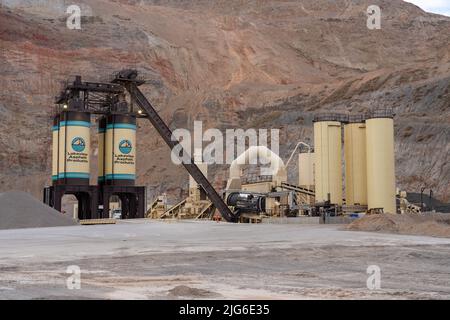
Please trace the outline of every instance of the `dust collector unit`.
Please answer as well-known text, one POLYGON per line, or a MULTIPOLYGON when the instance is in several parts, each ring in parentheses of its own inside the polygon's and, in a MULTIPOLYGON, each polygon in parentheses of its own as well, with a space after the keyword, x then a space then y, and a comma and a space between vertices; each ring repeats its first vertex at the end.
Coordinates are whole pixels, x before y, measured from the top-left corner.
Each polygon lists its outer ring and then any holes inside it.
POLYGON ((363 115, 350 115, 349 120, 344 126, 344 147, 345 169, 345 193, 346 205, 367 205, 367 184, 366 155, 366 129, 365 120, 363 115))
POLYGON ((52 183, 53 185, 57 184, 58 178, 58 171, 59 143, 59 115, 57 115, 53 118, 52 135, 52 183))
POLYGON ((341 121, 346 121, 348 117, 338 114, 320 114, 314 117, 314 140, 315 162, 315 199, 316 203, 323 203, 329 200, 331 204, 342 205, 342 172, 341 149, 342 146, 341 121))
POLYGON ((58 184, 73 185, 89 185, 90 171, 90 114, 85 112, 69 111, 60 112, 59 120, 58 167, 58 184))
POLYGON ((105 146, 104 167, 105 185, 114 185, 133 186, 135 183, 136 161, 136 118, 130 115, 116 114, 111 114, 107 116, 105 146))
POLYGON ((393 117, 392 110, 376 110, 371 112, 367 115, 366 126, 367 177, 368 210, 381 209, 386 213, 396 213, 396 202, 395 197, 396 193, 395 182, 394 130, 393 117))

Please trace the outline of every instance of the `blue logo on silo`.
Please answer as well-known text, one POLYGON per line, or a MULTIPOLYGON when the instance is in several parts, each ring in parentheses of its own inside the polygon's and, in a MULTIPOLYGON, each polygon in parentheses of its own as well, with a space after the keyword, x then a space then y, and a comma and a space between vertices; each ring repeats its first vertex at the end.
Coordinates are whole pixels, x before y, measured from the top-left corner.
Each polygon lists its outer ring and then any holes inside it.
POLYGON ((77 152, 82 152, 84 151, 86 146, 85 141, 83 138, 79 137, 75 137, 72 141, 71 145, 73 150, 77 152))
POLYGON ((130 153, 132 149, 132 145, 130 141, 128 140, 122 140, 119 144, 119 150, 124 154, 128 154, 130 153))

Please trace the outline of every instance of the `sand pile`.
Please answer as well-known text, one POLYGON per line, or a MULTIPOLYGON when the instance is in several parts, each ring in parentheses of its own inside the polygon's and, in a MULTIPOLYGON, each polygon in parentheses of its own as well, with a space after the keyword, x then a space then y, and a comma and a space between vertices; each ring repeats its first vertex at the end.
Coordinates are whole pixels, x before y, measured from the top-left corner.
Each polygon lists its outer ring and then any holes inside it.
POLYGON ((179 285, 168 291, 170 296, 185 297, 209 298, 220 296, 217 293, 202 289, 196 288, 191 287, 183 285, 179 285))
POLYGON ((47 206, 29 194, 24 192, 14 191, 12 192, 0 193, 0 229, 32 228, 45 227, 67 226, 79 224, 75 220, 47 206))
POLYGON ((420 235, 440 237, 446 237, 450 238, 450 214, 442 214, 436 213, 434 214, 403 215, 393 214, 368 215, 360 219, 356 220, 347 226, 347 230, 360 231, 370 231, 415 235, 420 235))

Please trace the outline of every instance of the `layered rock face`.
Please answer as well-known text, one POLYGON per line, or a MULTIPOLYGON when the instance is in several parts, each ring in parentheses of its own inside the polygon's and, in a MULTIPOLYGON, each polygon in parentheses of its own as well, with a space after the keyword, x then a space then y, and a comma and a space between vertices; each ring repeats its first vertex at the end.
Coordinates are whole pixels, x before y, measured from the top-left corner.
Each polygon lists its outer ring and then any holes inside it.
MULTIPOLYGON (((255 128, 280 128, 280 154, 286 160, 298 140, 312 142, 312 118, 315 112, 332 111, 363 112, 372 107, 391 107, 395 109, 396 159, 397 183, 400 188, 416 192, 423 186, 433 189, 435 195, 443 201, 450 201, 450 18, 426 13, 413 5, 399 0, 364 1, 354 0, 257 1, 219 0, 195 0, 189 1, 159 0, 147 1, 103 0, 81 1, 81 30, 68 30, 66 9, 71 3, 64 1, 26 1, 2 0, 0 9, 0 191, 15 189, 27 191, 39 196, 44 185, 50 183, 51 139, 50 131, 54 97, 59 90, 61 81, 79 73, 86 80, 107 80, 111 72, 127 67, 137 67, 149 81, 142 89, 171 127, 192 129, 194 120, 203 121, 204 129, 255 128), (382 8, 381 30, 368 30, 366 11, 371 4, 378 4, 382 8)), ((188 176, 182 167, 172 164, 168 148, 147 121, 140 120, 138 134, 138 183, 149 187, 149 197, 161 192, 168 192, 174 199, 183 196, 187 190, 188 176)), ((227 175, 227 165, 216 165, 209 169, 210 177, 220 189, 227 175)), ((289 178, 293 184, 297 176, 294 162, 289 169, 289 178)), ((94 137, 92 163, 96 162, 95 149, 97 145, 94 137)), ((92 175, 94 184, 96 171, 93 164, 92 175)))

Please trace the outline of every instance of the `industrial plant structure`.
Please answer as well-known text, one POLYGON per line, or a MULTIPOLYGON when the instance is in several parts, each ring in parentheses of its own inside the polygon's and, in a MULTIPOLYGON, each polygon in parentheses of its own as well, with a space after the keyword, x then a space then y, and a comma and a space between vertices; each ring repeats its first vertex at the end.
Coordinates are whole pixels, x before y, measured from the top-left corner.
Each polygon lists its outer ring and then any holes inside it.
MULTIPOLYGON (((397 213, 394 160, 393 110, 389 109, 378 109, 362 114, 325 113, 315 115, 313 122, 314 132, 314 147, 307 146, 307 152, 300 153, 298 157, 298 185, 287 183, 287 166, 280 157, 264 147, 250 147, 230 165, 230 174, 225 193, 227 197, 227 204, 245 215, 259 213, 270 216, 337 215, 357 213, 397 213), (263 156, 269 159, 273 170, 270 175, 245 179, 240 169, 241 163, 249 163, 248 159, 253 156, 263 156)), ((291 160, 300 143, 298 143, 287 163, 291 160)))
MULTIPOLYGON (((110 83, 82 82, 78 75, 73 82, 67 82, 56 100, 57 108, 54 123, 53 143, 52 186, 44 188, 44 202, 60 211, 62 199, 65 194, 74 194, 78 201, 78 218, 83 219, 108 218, 110 197, 114 194, 120 198, 122 205, 122 218, 144 218, 146 206, 145 187, 135 186, 136 138, 136 117, 147 118, 171 149, 179 145, 178 141, 171 140, 173 134, 138 87, 146 82, 139 78, 136 70, 127 69, 116 73, 110 83), (92 114, 99 115, 99 176, 97 185, 90 185, 90 119, 92 114), (128 91, 129 101, 126 100, 128 91), (135 110, 134 105, 139 106, 135 110)), ((191 161, 182 161, 183 165, 208 198, 226 221, 236 221, 237 217, 228 207, 203 174, 192 158, 191 161)))
POLYGON ((125 90, 121 85, 110 83, 104 83, 82 82, 78 75, 72 83, 67 82, 56 100, 57 106, 53 123, 52 180, 52 186, 44 188, 44 202, 61 211, 63 195, 72 194, 78 199, 78 218, 85 219, 105 218, 109 216, 109 204, 111 195, 116 195, 121 201, 123 218, 136 218, 144 216, 146 202, 145 195, 145 187, 135 186, 136 148, 136 117, 143 116, 134 110, 131 104, 127 103, 125 99, 125 90), (90 132, 92 116, 97 116, 99 149, 98 154, 98 185, 90 185, 91 172, 90 167, 91 145, 90 132))
POLYGON ((145 186, 135 186, 136 174, 136 118, 147 118, 171 149, 180 144, 172 139, 172 133, 139 89, 146 82, 138 77, 136 70, 123 70, 115 75, 110 83, 82 82, 78 75, 73 82, 67 82, 56 100, 57 107, 53 121, 52 185, 44 189, 44 202, 61 212, 62 197, 66 194, 74 194, 78 201, 78 219, 109 218, 110 196, 117 196, 121 201, 122 218, 212 218, 216 208, 226 221, 235 222, 263 215, 270 216, 290 216, 335 214, 362 212, 381 212, 396 213, 396 190, 395 185, 393 115, 392 110, 379 109, 363 114, 351 114, 329 113, 315 115, 313 122, 314 147, 299 141, 286 164, 280 157, 265 146, 251 146, 231 163, 226 189, 220 196, 207 179, 207 166, 202 160, 202 149, 196 150, 190 162, 181 162, 190 174, 189 187, 189 196, 170 208, 158 198, 146 209, 145 186), (96 185, 90 185, 90 129, 92 115, 98 119, 98 176, 96 185), (271 164, 269 174, 243 177, 242 165, 255 158, 264 159, 271 164), (296 184, 288 183, 287 167, 299 146, 307 146, 307 152, 301 152, 298 157, 298 180, 296 184))
POLYGON ((397 213, 395 182, 393 128, 393 111, 389 109, 378 109, 362 114, 325 113, 315 115, 313 122, 314 130, 314 146, 308 148, 308 152, 300 153, 298 160, 298 185, 287 183, 287 169, 282 160, 264 147, 251 147, 236 159, 236 163, 248 163, 249 155, 269 156, 273 171, 270 175, 251 180, 244 180, 238 166, 233 162, 230 168, 230 175, 227 185, 227 204, 244 213, 263 213, 270 216, 327 215, 339 215, 347 213, 397 213))
POLYGON ((315 179, 316 207, 323 205, 342 206, 342 212, 375 212, 396 213, 396 193, 395 172, 393 111, 389 109, 376 109, 364 114, 324 114, 316 115, 314 119, 315 179), (342 168, 342 140, 344 145, 344 157, 345 179, 343 179, 342 168), (345 199, 342 191, 345 184, 345 199), (344 139, 342 139, 342 126, 344 134, 344 139))

